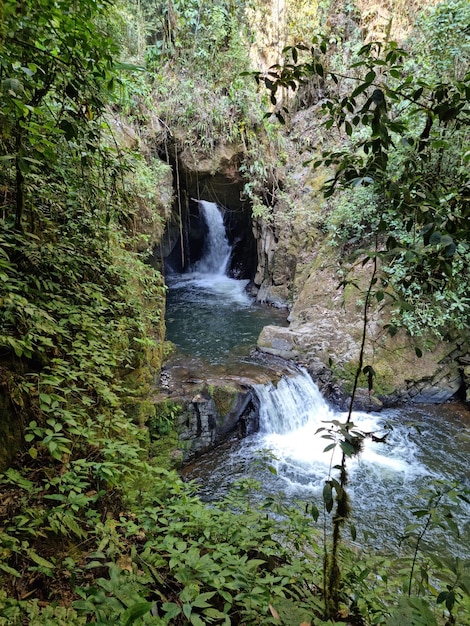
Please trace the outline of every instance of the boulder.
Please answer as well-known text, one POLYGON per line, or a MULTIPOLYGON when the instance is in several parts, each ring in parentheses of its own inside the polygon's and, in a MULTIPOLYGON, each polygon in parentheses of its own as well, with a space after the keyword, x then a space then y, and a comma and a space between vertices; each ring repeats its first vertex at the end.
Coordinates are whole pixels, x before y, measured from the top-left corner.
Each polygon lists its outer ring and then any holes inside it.
POLYGON ((260 359, 259 363, 244 363, 242 371, 239 363, 235 366, 201 366, 195 361, 189 363, 177 355, 167 363, 161 375, 160 388, 163 395, 157 395, 153 401, 158 402, 163 397, 183 407, 177 418, 177 428, 185 462, 233 438, 242 438, 258 430, 259 410, 257 396, 251 389, 256 385, 278 380, 282 375, 292 372, 292 367, 282 361, 274 359, 260 359))
POLYGON ((184 452, 185 460, 198 455, 220 444, 230 438, 242 438, 258 430, 258 413, 254 398, 250 391, 241 392, 224 386, 210 389, 206 387, 195 395, 190 401, 186 401, 182 412, 178 419, 179 440, 187 443, 184 452), (223 397, 224 408, 218 407, 215 395, 219 400, 223 397))

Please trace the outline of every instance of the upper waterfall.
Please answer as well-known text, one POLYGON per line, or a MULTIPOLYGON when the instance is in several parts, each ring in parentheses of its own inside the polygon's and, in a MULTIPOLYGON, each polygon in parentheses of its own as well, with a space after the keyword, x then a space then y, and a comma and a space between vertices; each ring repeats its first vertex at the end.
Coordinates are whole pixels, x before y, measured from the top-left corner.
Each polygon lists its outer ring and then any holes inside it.
POLYGON ((198 272, 219 275, 226 275, 227 269, 231 254, 231 248, 228 242, 222 213, 216 203, 203 200, 199 200, 200 209, 207 226, 208 231, 202 258, 194 265, 193 269, 198 272))

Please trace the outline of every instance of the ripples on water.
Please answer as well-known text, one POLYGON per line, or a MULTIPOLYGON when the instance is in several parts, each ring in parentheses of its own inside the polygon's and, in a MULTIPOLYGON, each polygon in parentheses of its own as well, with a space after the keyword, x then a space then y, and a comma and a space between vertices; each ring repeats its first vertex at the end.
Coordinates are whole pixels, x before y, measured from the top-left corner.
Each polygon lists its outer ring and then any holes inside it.
POLYGON ((213 275, 194 272, 181 275, 168 275, 167 280, 168 285, 166 326, 168 339, 176 345, 180 351, 192 357, 200 357, 211 365, 220 364, 237 356, 248 355, 256 344, 256 340, 263 327, 269 324, 286 325, 287 312, 264 307, 257 304, 246 292, 247 280, 239 281, 223 275, 213 275))

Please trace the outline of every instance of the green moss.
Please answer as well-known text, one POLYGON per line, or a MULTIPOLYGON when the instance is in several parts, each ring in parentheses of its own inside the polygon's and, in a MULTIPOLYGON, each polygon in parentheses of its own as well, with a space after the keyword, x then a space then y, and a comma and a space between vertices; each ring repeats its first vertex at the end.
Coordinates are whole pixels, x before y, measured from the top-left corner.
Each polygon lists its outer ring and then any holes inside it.
POLYGON ((174 431, 167 434, 159 436, 157 439, 150 443, 149 450, 149 456, 154 466, 166 469, 177 469, 182 466, 183 458, 183 453, 181 449, 182 445, 178 438, 178 434, 174 431))
POLYGON ((150 419, 156 417, 156 409, 154 404, 150 400, 144 399, 133 399, 125 404, 125 410, 127 415, 131 418, 133 422, 141 426, 145 425, 150 419))
POLYGON ((147 365, 135 369, 125 376, 126 387, 132 391, 136 391, 143 396, 148 394, 153 380, 152 369, 147 365))
POLYGON ((148 419, 146 423, 148 430, 150 443, 149 448, 149 456, 155 465, 167 469, 171 469, 178 468, 181 464, 183 459, 177 426, 177 422, 182 410, 181 405, 168 398, 159 401, 147 402, 152 405, 153 411, 148 415, 148 419))
POLYGON ((209 385, 208 392, 215 405, 217 413, 221 418, 225 417, 232 409, 238 394, 237 390, 227 385, 219 386, 213 385, 209 385))
POLYGON ((342 364, 338 364, 334 363, 330 366, 334 377, 336 381, 338 381, 346 394, 350 394, 352 391, 357 367, 357 363, 349 362, 342 364))
MULTIPOLYGON (((395 380, 395 373, 393 365, 393 360, 389 361, 385 361, 378 362, 374 362, 373 367, 376 374, 373 380, 373 385, 374 395, 379 396, 387 396, 393 393, 396 389, 395 380)), ((348 395, 352 393, 355 378, 357 369, 357 361, 350 361, 340 365, 333 365, 331 369, 335 378, 341 385, 344 391, 348 395)), ((361 372, 358 382, 358 388, 368 388, 368 376, 361 372)))

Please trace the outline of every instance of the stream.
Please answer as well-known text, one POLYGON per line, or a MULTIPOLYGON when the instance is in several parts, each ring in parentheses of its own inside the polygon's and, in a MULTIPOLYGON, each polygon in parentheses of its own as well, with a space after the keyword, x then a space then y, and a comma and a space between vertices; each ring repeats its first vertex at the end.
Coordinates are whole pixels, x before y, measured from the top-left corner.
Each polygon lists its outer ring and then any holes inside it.
MULTIPOLYGON (((350 477, 349 489, 360 543, 367 542, 377 548, 397 549, 406 524, 415 521, 410 510, 425 504, 421 492, 435 481, 456 481, 470 489, 468 463, 470 448, 470 425, 466 409, 456 403, 444 405, 414 405, 373 413, 353 412, 352 421, 359 430, 370 433, 379 439, 386 435, 384 443, 367 438, 361 456, 348 462, 350 477)), ((262 483, 258 498, 282 493, 289 502, 313 502, 320 510, 322 489, 330 469, 339 459, 323 449, 331 442, 322 437, 331 420, 345 421, 346 415, 328 405, 307 373, 299 369, 290 376, 284 377, 276 384, 259 384, 254 387, 260 406, 260 432, 226 447, 221 447, 205 455, 187 468, 185 476, 199 482, 201 498, 210 501, 222 498, 238 479, 254 478, 262 483), (270 459, 263 465, 260 460, 267 452, 270 459)), ((167 336, 177 347, 179 357, 199 367, 230 364, 231 369, 243 370, 263 326, 267 324, 285 324, 286 313, 260 307, 246 293, 246 281, 233 280, 226 275, 230 251, 224 232, 222 213, 215 204, 201 201, 201 211, 210 231, 206 248, 200 261, 186 274, 168 274, 167 336)), ((437 529, 429 535, 434 549, 462 557, 470 557, 470 505, 458 500, 451 511, 462 532, 457 541, 445 531, 437 529)))

